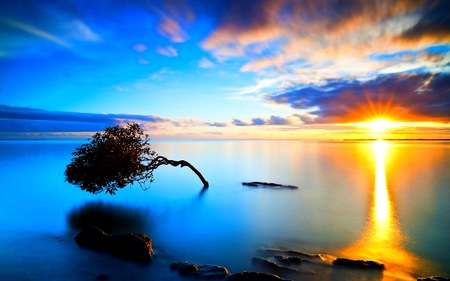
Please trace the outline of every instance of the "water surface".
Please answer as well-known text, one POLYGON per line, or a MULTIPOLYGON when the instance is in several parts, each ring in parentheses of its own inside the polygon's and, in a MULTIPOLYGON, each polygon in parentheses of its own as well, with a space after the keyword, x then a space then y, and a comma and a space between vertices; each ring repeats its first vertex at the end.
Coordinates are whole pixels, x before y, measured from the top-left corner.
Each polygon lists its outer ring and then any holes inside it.
MULTIPOLYGON (((188 168, 161 167, 155 171, 155 182, 144 192, 138 185, 121 190, 114 196, 104 194, 92 195, 64 182, 63 172, 71 157, 71 152, 84 142, 30 141, 0 141, 0 248, 0 280, 59 280, 90 280, 104 273, 115 280, 127 279, 140 280, 173 280, 178 277, 167 269, 170 262, 185 260, 199 264, 217 264, 227 267, 231 271, 254 270, 250 258, 265 255, 257 249, 263 247, 293 249, 311 253, 326 254, 325 258, 344 257, 359 259, 374 259, 386 264, 387 269, 384 273, 336 268, 325 262, 318 268, 313 268, 316 273, 289 277, 298 280, 413 280, 416 276, 450 275, 450 242, 447 237, 450 230, 450 172, 450 142, 312 142, 290 141, 158 141, 153 143, 153 149, 162 155, 175 160, 186 159, 201 171, 210 184, 210 188, 202 193, 202 183, 188 168), (152 240, 159 257, 146 266, 124 261, 109 255, 79 248, 72 239, 79 229, 68 221, 69 214, 80 213, 90 206, 103 206, 107 211, 117 206, 115 214, 132 222, 111 232, 145 232, 152 240), (241 186, 243 181, 265 181, 299 186, 298 190, 281 190, 241 186), (130 215, 139 218, 131 221, 130 215)), ((311 270, 303 264, 301 270, 311 270)))

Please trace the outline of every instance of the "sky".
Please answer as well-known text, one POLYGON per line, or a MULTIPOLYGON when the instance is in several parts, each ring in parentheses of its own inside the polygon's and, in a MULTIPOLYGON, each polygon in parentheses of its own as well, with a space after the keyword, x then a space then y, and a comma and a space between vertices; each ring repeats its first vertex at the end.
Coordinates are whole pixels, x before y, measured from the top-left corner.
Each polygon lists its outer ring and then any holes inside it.
POLYGON ((450 138, 450 1, 402 0, 253 0, 249 1, 233 0, 201 1, 197 0, 96 0, 0 0, 0 139, 84 139, 109 126, 138 122, 153 139, 343 139, 372 138, 375 134, 366 123, 381 118, 392 122, 383 138, 450 138))

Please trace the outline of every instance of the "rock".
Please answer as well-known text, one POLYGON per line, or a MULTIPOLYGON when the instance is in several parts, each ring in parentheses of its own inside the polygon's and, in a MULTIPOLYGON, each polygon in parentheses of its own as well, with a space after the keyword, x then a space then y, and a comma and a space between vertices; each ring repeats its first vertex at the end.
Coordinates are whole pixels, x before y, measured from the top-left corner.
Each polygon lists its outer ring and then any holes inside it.
POLYGON ((243 182, 242 185, 256 187, 274 188, 279 189, 285 188, 290 189, 298 189, 298 187, 297 186, 289 185, 285 185, 273 183, 261 182, 243 182))
POLYGON ((254 257, 252 260, 253 263, 266 269, 268 269, 274 271, 280 271, 289 272, 293 273, 293 272, 297 273, 298 271, 299 270, 292 269, 287 267, 281 266, 276 263, 266 259, 259 257, 254 257))
POLYGON ((173 271, 178 271, 181 275, 190 277, 196 274, 198 270, 198 266, 195 264, 190 264, 186 262, 182 262, 184 263, 173 263, 170 265, 170 269, 173 271))
POLYGON ((228 269, 224 267, 213 265, 207 265, 199 266, 195 264, 191 264, 186 262, 178 262, 170 264, 170 269, 173 271, 177 271, 181 275, 187 277, 201 279, 223 279, 229 275, 228 269))
POLYGON ((95 226, 84 228, 79 234, 76 235, 75 240, 78 245, 96 250, 109 252, 115 255, 117 255, 124 259, 136 260, 137 261, 148 262, 153 257, 152 240, 144 234, 134 234, 110 235, 95 226))
POLYGON ((302 258, 297 256, 288 257, 281 255, 277 255, 279 256, 274 256, 274 259, 281 263, 288 264, 294 263, 295 264, 300 264, 302 262, 302 258))
POLYGON ((318 254, 311 254, 293 250, 288 250, 269 248, 260 248, 259 251, 264 252, 280 255, 295 256, 299 257, 298 256, 310 258, 319 258, 320 260, 320 255, 318 254))
POLYGON ((217 266, 203 265, 198 268, 198 273, 200 277, 205 278, 224 278, 228 276, 229 275, 229 271, 225 267, 217 266))
POLYGON ((231 275, 226 278, 226 281, 291 281, 293 280, 287 279, 283 279, 276 275, 267 273, 251 272, 244 271, 239 273, 233 274, 231 275))
MULTIPOLYGON (((172 271, 176 271, 182 276, 196 280, 199 279, 208 279, 230 281, 291 281, 293 280, 283 279, 278 276, 274 274, 267 273, 253 272, 249 272, 245 271, 238 273, 230 275, 228 270, 224 267, 213 265, 206 265, 200 266, 186 262, 179 262, 170 264, 170 268, 172 271)), ((293 271, 286 267, 291 272, 298 272, 294 270, 293 271)), ((276 268, 279 269, 281 268, 275 264, 276 268)))
POLYGON ((381 263, 376 261, 366 260, 353 260, 345 258, 337 258, 334 262, 333 260, 333 265, 338 265, 355 267, 373 269, 379 269, 383 270, 385 267, 385 265, 381 263))
POLYGON ((99 276, 94 279, 96 280, 107 280, 110 278, 106 275, 103 274, 99 275, 99 276))
POLYGON ((420 277, 416 279, 419 281, 450 281, 450 278, 446 277, 436 276, 433 276, 429 277, 420 277))

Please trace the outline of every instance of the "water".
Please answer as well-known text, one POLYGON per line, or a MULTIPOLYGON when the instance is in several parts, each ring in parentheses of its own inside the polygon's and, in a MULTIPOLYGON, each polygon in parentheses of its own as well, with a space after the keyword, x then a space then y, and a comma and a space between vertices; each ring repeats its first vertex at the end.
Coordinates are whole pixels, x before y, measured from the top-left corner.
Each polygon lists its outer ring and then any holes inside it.
POLYGON ((210 188, 203 192, 201 182, 188 168, 162 167, 155 171, 155 182, 144 192, 138 185, 118 191, 116 195, 92 195, 64 182, 63 172, 75 148, 83 143, 75 141, 0 141, 0 280, 93 280, 102 273, 114 280, 177 280, 178 275, 169 271, 168 264, 185 260, 199 264, 215 264, 225 266, 232 272, 255 269, 250 260, 256 256, 270 256, 259 249, 279 248, 326 254, 319 265, 302 264, 298 269, 302 271, 314 270, 316 274, 301 273, 287 277, 298 280, 413 280, 419 276, 450 275, 450 240, 448 236, 450 229, 450 172, 450 142, 311 142, 289 141, 156 141, 152 146, 159 154, 175 160, 185 159, 195 166, 210 183, 210 188), (110 233, 143 232, 152 238, 157 257, 148 266, 124 261, 110 255, 79 248, 73 240, 88 212, 92 218, 92 210, 103 210, 99 219, 104 223, 109 215, 120 222, 106 224, 110 233), (386 264, 387 269, 383 272, 338 268, 328 264, 335 257, 378 260, 386 264), (281 190, 241 186, 243 181, 266 181, 299 186, 298 190, 281 190))

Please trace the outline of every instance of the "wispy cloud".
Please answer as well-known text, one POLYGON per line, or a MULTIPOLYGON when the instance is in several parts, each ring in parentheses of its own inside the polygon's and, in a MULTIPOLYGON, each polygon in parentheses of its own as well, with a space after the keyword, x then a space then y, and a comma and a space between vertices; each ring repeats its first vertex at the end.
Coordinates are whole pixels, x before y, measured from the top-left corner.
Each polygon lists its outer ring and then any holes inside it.
MULTIPOLYGON (((384 70, 393 69, 395 61, 376 60, 372 55, 389 52, 398 53, 409 49, 418 54, 425 52, 427 47, 438 42, 445 44, 450 43, 448 11, 450 5, 444 1, 430 2, 423 6, 423 1, 377 1, 373 0, 352 2, 320 1, 283 1, 260 0, 240 4, 227 6, 227 12, 218 28, 201 44, 203 48, 222 60, 235 57, 243 57, 248 61, 241 67, 241 71, 261 72, 272 68, 284 73, 290 73, 317 80, 344 77, 371 77, 384 70)), ((428 62, 429 71, 441 67, 443 63, 428 62)), ((418 68, 413 62, 407 67, 408 62, 403 62, 404 68, 418 68)))
POLYGON ((173 121, 172 124, 177 127, 181 127, 185 128, 192 127, 201 127, 205 126, 212 127, 226 127, 227 125, 227 123, 221 122, 206 122, 201 120, 189 118, 182 118, 177 121, 173 121))
POLYGON ((151 79, 156 80, 160 80, 164 78, 167 74, 170 74, 174 72, 168 69, 170 68, 164 67, 162 69, 154 73, 150 76, 151 79))
POLYGON ((176 21, 168 17, 164 17, 162 22, 158 25, 157 30, 158 33, 163 36, 168 38, 173 42, 179 43, 181 42, 185 42, 188 37, 187 33, 186 33, 176 21))
POLYGON ((255 84, 239 88, 231 89, 226 89, 231 91, 233 95, 257 94, 265 91, 272 91, 280 87, 281 88, 288 79, 289 81, 289 77, 284 75, 281 75, 275 78, 267 78, 257 79, 255 83, 255 84))
POLYGON ((38 37, 52 42, 59 45, 66 47, 71 47, 72 45, 60 37, 54 35, 41 29, 35 27, 15 20, 0 16, 0 22, 12 27, 28 33, 38 37))
POLYGON ((158 53, 165 56, 170 57, 176 57, 178 56, 178 52, 172 46, 160 47, 162 46, 157 46, 156 51, 158 53))
POLYGON ((91 42, 103 41, 103 39, 99 34, 92 31, 90 27, 88 27, 85 23, 78 19, 74 20, 67 24, 67 26, 68 32, 67 30, 68 37, 76 40, 85 41, 93 41, 91 42))
POLYGON ((140 43, 136 43, 138 44, 133 45, 133 49, 138 52, 143 52, 147 50, 149 48, 144 44, 140 43))
POLYGON ((293 115, 285 117, 279 116, 275 116, 273 115, 267 118, 257 117, 251 119, 247 121, 246 120, 238 119, 236 118, 232 120, 232 124, 236 126, 255 126, 276 125, 297 125, 303 123, 301 120, 300 115, 296 114, 293 115))
POLYGON ((215 64, 211 61, 208 59, 204 57, 202 57, 202 59, 198 62, 198 66, 201 68, 211 68, 215 66, 215 64))
POLYGON ((427 1, 421 9, 421 14, 420 18, 416 23, 416 24, 405 31, 400 35, 400 39, 412 42, 416 42, 425 41, 434 43, 437 42, 447 44, 450 40, 450 17, 448 16, 450 13, 450 6, 447 1, 427 1))
POLYGON ((141 64, 149 64, 149 61, 145 59, 142 55, 139 55, 138 59, 138 63, 141 64))

